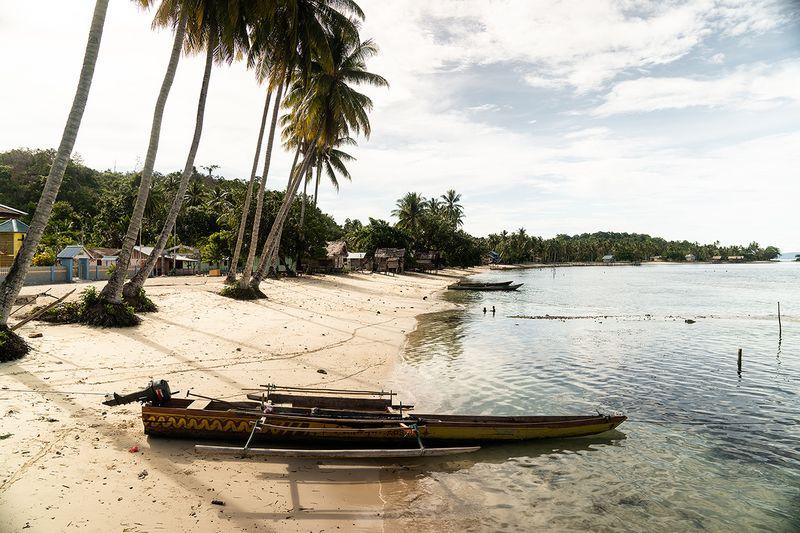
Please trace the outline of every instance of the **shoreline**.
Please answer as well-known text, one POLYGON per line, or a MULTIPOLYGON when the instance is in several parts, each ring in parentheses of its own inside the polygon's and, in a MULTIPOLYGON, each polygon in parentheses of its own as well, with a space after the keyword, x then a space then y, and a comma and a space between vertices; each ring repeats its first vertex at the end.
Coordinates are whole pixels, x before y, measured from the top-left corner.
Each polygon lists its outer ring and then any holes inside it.
MULTIPOLYGON (((230 300, 214 294, 222 285, 222 278, 190 277, 152 278, 146 287, 161 311, 143 315, 142 325, 124 331, 32 322, 19 330, 34 349, 27 358, 0 365, 0 435, 5 453, 0 461, 0 530, 65 531, 86 527, 127 531, 192 530, 199 526, 224 531, 255 530, 316 530, 339 527, 372 529, 384 527, 382 492, 398 481, 382 464, 341 467, 335 463, 196 458, 191 440, 148 439, 143 433, 137 404, 108 408, 100 404, 103 393, 128 391, 143 387, 151 377, 168 379, 181 398, 190 387, 200 394, 230 397, 244 394, 239 389, 271 382, 301 386, 380 387, 399 362, 410 332, 417 328, 418 316, 452 307, 438 296, 453 280, 482 270, 448 270, 435 274, 314 276, 265 282, 262 287, 271 299, 255 303, 230 300), (33 331, 43 334, 41 338, 26 338, 33 331), (212 499, 225 502, 225 506, 211 505, 212 499)), ((74 297, 89 284, 53 284, 50 293, 59 297, 77 286, 74 297)), ((24 287, 22 295, 42 293, 48 286, 24 287)))

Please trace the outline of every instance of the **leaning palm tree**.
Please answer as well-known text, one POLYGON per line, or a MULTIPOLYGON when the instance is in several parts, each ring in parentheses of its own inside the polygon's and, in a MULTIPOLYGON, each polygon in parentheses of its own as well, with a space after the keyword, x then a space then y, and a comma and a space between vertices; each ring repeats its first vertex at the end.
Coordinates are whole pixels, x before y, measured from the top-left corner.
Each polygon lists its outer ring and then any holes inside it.
MULTIPOLYGON (((163 227, 153 251, 148 257, 144 265, 123 288, 123 297, 137 309, 145 310, 155 310, 154 304, 144 296, 142 289, 162 253, 171 234, 182 206, 189 181, 194 172, 194 163, 202 132, 206 100, 212 67, 215 60, 231 63, 237 53, 249 46, 247 28, 249 21, 249 13, 243 0, 225 3, 209 1, 197 8, 201 9, 196 15, 202 18, 202 23, 190 34, 193 38, 192 46, 197 48, 206 47, 206 60, 197 108, 195 128, 189 151, 181 177, 180 183, 163 227)), ((193 184, 201 185, 198 179, 193 184)), ((213 167, 209 167, 209 176, 213 167)))
POLYGON ((308 77, 297 88, 305 94, 297 100, 295 112, 297 116, 295 131, 307 147, 303 163, 290 178, 290 183, 264 246, 261 263, 250 281, 251 288, 257 289, 266 271, 268 259, 277 252, 283 226, 292 202, 300 184, 317 154, 331 147, 336 140, 354 133, 369 137, 371 130, 368 115, 373 103, 370 98, 354 89, 352 85, 366 84, 378 87, 388 86, 388 82, 381 76, 367 71, 366 60, 378 53, 378 48, 372 40, 362 42, 345 31, 334 31, 328 37, 332 60, 318 59, 311 64, 308 77))
POLYGON ((50 216, 63 179, 64 173, 74 146, 88 98, 101 41, 108 4, 108 0, 97 0, 95 5, 82 67, 75 96, 60 143, 47 177, 28 232, 22 247, 16 256, 10 270, 0 285, 0 361, 20 357, 28 351, 27 344, 9 330, 7 324, 12 306, 24 283, 32 260, 50 216))
MULTIPOLYGON (((336 31, 351 37, 357 35, 356 24, 346 16, 351 14, 363 20, 363 12, 353 0, 285 0, 273 14, 271 24, 256 27, 252 35, 251 62, 264 61, 264 77, 269 79, 270 86, 276 93, 272 119, 265 156, 264 166, 257 195, 248 255, 244 265, 240 288, 247 289, 254 266, 263 206, 264 192, 270 164, 278 115, 284 89, 294 77, 308 78, 314 59, 329 62, 331 56, 327 36, 329 31, 336 31)), ((265 264, 269 257, 262 255, 261 264, 265 264)))
POLYGON ((463 225, 463 206, 459 203, 461 199, 461 194, 456 193, 455 189, 449 189, 441 198, 444 204, 444 211, 447 218, 456 228, 463 225))
MULTIPOLYGON (((175 25, 175 37, 167 68, 156 103, 145 161, 141 174, 139 188, 134 207, 118 257, 117 267, 101 292, 97 312, 101 315, 103 309, 117 308, 121 306, 122 289, 134 246, 140 230, 150 188, 158 148, 164 109, 173 83, 185 38, 192 40, 194 35, 199 31, 197 18, 187 5, 179 0, 163 0, 156 13, 154 25, 169 23, 175 25)), ((141 0, 142 4, 149 7, 152 3, 148 0, 141 0)), ((123 308, 119 313, 120 318, 127 316, 123 308)))

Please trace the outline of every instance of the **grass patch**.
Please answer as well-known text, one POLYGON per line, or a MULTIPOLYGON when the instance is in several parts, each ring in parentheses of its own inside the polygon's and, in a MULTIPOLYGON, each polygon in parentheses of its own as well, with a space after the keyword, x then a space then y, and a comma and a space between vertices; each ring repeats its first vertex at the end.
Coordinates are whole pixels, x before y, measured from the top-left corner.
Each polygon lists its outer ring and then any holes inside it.
MULTIPOLYGON (((89 287, 81 293, 80 297, 77 301, 62 303, 50 309, 37 319, 45 322, 61 324, 80 323, 103 327, 128 327, 137 325, 142 321, 135 313, 134 308, 126 303, 119 303, 107 302, 100 299, 100 295, 94 287, 89 287)), ((29 315, 35 313, 40 307, 33 309, 29 315)), ((156 306, 145 296, 144 297, 154 307, 156 306)))
POLYGON ((18 359, 26 355, 30 350, 28 345, 23 339, 13 332, 5 325, 0 325, 0 362, 5 362, 18 359))
MULTIPOLYGON (((38 317, 36 320, 44 322, 60 324, 68 324, 81 322, 82 305, 80 301, 62 303, 51 308, 38 317)), ((37 306, 30 311, 26 316, 33 316, 46 306, 37 306)))
POLYGON ((119 328, 124 327, 131 327, 139 324, 141 320, 135 313, 134 308, 124 302, 110 302, 103 300, 94 288, 91 287, 82 293, 81 300, 84 306, 81 317, 83 323, 94 326, 119 328))
POLYGON ((144 288, 141 288, 136 295, 126 295, 123 290, 123 299, 124 303, 132 307, 134 311, 143 313, 150 312, 154 312, 158 311, 158 307, 146 294, 144 288))
POLYGON ((239 300, 251 300, 266 299, 267 297, 260 289, 249 286, 245 288, 242 288, 238 285, 227 285, 220 290, 219 294, 226 297, 239 300))

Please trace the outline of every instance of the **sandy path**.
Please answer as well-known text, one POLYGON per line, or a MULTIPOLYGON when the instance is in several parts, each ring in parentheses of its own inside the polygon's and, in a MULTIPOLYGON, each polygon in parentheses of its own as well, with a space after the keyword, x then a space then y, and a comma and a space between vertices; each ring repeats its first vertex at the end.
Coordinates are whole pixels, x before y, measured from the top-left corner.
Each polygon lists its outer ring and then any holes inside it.
MULTIPOLYGON (((222 280, 209 278, 152 279, 147 291, 160 306, 160 312, 146 317, 141 327, 125 330, 104 330, 78 326, 51 326, 31 322, 20 333, 41 332, 43 337, 30 340, 35 352, 22 360, 0 366, 0 531, 138 531, 383 530, 383 494, 397 494, 406 482, 405 470, 386 463, 347 465, 309 461, 275 462, 204 459, 194 455, 191 441, 145 439, 136 405, 106 408, 100 404, 102 396, 42 394, 46 391, 95 392, 126 391, 144 386, 151 377, 168 378, 173 389, 226 397, 241 394, 239 389, 269 382, 305 386, 380 387, 420 314, 448 307, 434 295, 464 271, 448 271, 439 276, 414 274, 395 277, 359 274, 266 282, 262 287, 271 299, 259 302, 236 302, 216 295, 222 280), (211 500, 222 500, 225 506, 212 505, 211 500), (138 445, 139 453, 128 451, 138 445)), ((72 286, 54 284, 50 294, 65 294, 72 286)), ((41 292, 43 287, 27 287, 22 294, 41 292)))

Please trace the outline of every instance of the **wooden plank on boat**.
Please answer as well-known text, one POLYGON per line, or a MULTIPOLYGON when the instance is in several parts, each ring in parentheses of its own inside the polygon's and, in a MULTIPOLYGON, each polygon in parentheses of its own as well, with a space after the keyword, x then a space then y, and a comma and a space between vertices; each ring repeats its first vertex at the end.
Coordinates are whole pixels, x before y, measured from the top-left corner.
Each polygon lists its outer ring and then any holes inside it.
POLYGON ((210 404, 212 400, 202 399, 192 401, 186 408, 187 409, 199 410, 203 410, 207 408, 210 404))
POLYGON ((475 452, 479 450, 480 446, 462 447, 399 449, 288 449, 247 448, 206 445, 195 445, 195 452, 206 454, 244 456, 261 456, 291 458, 319 459, 326 458, 356 459, 361 458, 390 458, 443 456, 475 452))
POLYGON ((269 400, 274 404, 290 404, 295 407, 313 407, 331 409, 381 410, 385 410, 392 405, 391 399, 355 398, 310 395, 288 394, 271 392, 267 395, 266 393, 248 393, 246 398, 257 401, 261 401, 262 397, 269 400))

